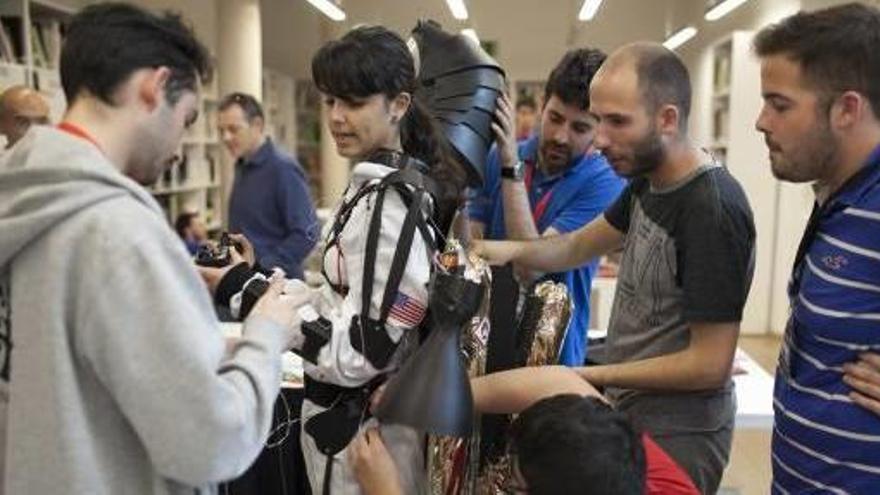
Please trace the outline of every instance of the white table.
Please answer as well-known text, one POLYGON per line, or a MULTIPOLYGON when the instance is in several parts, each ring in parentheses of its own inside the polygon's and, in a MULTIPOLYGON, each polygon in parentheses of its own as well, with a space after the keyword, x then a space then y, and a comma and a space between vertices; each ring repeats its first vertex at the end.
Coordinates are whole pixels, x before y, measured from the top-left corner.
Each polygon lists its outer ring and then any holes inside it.
MULTIPOLYGON (((288 351, 282 354, 282 376, 286 378, 282 383, 282 388, 299 388, 303 387, 304 374, 302 357, 288 351)), ((242 324, 238 322, 222 322, 221 325, 223 331, 224 337, 233 339, 241 336, 242 324)))
POLYGON ((770 430, 773 426, 773 396, 774 378, 756 362, 742 349, 738 349, 734 361, 734 371, 743 371, 734 375, 733 379, 736 386, 737 410, 735 427, 739 429, 763 429, 770 430))

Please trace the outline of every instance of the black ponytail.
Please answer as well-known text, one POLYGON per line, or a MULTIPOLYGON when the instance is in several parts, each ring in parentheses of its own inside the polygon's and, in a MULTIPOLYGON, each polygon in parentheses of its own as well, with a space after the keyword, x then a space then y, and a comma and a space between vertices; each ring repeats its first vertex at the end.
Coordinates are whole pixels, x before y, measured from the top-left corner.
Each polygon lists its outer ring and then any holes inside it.
POLYGON ((400 123, 401 141, 404 152, 430 165, 429 175, 440 185, 440 197, 435 198, 437 210, 435 219, 442 231, 448 231, 455 213, 464 200, 464 190, 467 179, 466 172, 454 158, 453 151, 442 134, 434 118, 430 116, 424 105, 414 96, 409 109, 400 123))

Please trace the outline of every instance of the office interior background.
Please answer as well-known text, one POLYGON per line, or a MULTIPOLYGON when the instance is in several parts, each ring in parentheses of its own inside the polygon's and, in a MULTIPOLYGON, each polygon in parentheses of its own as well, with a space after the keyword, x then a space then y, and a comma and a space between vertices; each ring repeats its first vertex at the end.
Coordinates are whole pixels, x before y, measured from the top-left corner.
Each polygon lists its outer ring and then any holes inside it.
MULTIPOLYGON (((434 19, 450 31, 469 30, 506 70, 513 99, 540 95, 546 75, 566 50, 576 47, 596 47, 608 52, 628 42, 642 40, 672 43, 690 71, 694 90, 690 126, 690 139, 720 157, 745 188, 754 212, 758 235, 755 274, 742 325, 742 348, 771 376, 774 370, 778 342, 788 315, 786 285, 801 232, 810 213, 813 197, 809 185, 782 183, 772 177, 763 139, 753 126, 761 105, 759 66, 750 49, 754 32, 799 10, 812 10, 845 2, 835 0, 567 0, 157 0, 129 0, 149 8, 178 10, 189 20, 216 60, 215 80, 203 89, 199 120, 185 138, 180 152, 187 158, 159 180, 152 190, 171 220, 182 211, 198 210, 212 231, 224 228, 226 199, 232 182, 232 163, 217 136, 215 116, 219 97, 234 90, 253 94, 265 103, 269 133, 279 145, 296 156, 308 174, 314 200, 324 213, 340 196, 348 180, 349 164, 337 155, 321 113, 321 99, 310 80, 310 59, 320 45, 359 24, 383 24, 406 36, 419 19, 434 19), (725 3, 726 14, 712 8, 725 3)), ((41 90, 52 103, 52 118, 57 122, 65 104, 56 69, 65 20, 92 0, 0 0, 0 90, 14 84, 26 84, 41 90)), ((769 482, 769 428, 763 423, 737 429, 733 457, 722 487, 724 493, 765 493, 769 482)), ((594 291, 597 325, 601 327, 604 300, 601 287, 594 291)), ((740 391, 747 396, 771 393, 766 380, 754 390, 740 391)))

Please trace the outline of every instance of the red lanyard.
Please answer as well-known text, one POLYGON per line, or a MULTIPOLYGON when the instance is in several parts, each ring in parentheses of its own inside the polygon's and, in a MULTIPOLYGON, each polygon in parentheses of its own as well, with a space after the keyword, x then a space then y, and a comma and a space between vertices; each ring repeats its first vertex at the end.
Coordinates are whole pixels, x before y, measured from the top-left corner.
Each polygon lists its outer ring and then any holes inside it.
MULTIPOLYGON (((533 218, 536 225, 543 216, 549 204, 553 190, 554 189, 552 188, 547 190, 538 201, 533 210, 533 218)), ((531 195, 531 186, 535 168, 534 162, 525 162, 526 167, 524 177, 524 184, 530 197, 531 195)))
POLYGON ((90 134, 80 127, 69 122, 64 121, 58 124, 57 128, 62 131, 85 140, 94 145, 97 149, 103 153, 101 146, 97 142, 90 134))

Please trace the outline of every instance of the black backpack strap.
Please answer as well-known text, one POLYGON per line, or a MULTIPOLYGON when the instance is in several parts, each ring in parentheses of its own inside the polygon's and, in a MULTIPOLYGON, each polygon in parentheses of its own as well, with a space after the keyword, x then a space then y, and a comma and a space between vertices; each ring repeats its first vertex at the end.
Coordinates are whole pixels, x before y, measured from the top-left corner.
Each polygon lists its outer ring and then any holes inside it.
POLYGON ((382 211, 384 203, 386 188, 380 187, 378 191, 374 208, 369 227, 365 249, 364 264, 364 270, 362 280, 361 303, 361 316, 362 324, 366 322, 369 318, 369 312, 371 305, 378 242, 382 226, 382 211))
POLYGON ((392 306, 395 302, 402 277, 408 263, 417 223, 424 223, 421 212, 424 201, 424 193, 417 189, 413 194, 398 241, 383 297, 379 319, 380 323, 385 324, 392 306))
MULTIPOLYGON (((324 246, 324 255, 334 246, 338 247, 338 240, 356 205, 364 198, 379 188, 380 182, 366 183, 359 189, 351 199, 342 203, 339 208, 335 216, 334 223, 327 233, 324 246)), ((347 287, 332 282, 326 271, 322 258, 321 268, 321 272, 325 280, 336 293, 344 295, 347 291, 347 287)))
POLYGON ((429 266, 431 262, 435 243, 423 213, 428 201, 426 191, 422 186, 428 183, 420 173, 413 171, 398 171, 386 176, 379 185, 379 191, 371 220, 365 249, 361 314, 353 319, 349 334, 352 347, 361 352, 375 368, 381 369, 385 367, 396 350, 399 343, 391 339, 385 326, 391 310, 398 297, 400 283, 407 266, 412 245, 417 229, 428 245, 429 249, 427 254, 429 266), (369 318, 369 311, 372 300, 378 242, 381 229, 381 219, 385 196, 389 188, 393 188, 401 197, 408 210, 398 240, 388 278, 386 282, 378 319, 369 318))

